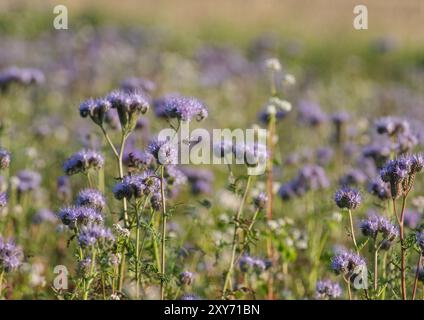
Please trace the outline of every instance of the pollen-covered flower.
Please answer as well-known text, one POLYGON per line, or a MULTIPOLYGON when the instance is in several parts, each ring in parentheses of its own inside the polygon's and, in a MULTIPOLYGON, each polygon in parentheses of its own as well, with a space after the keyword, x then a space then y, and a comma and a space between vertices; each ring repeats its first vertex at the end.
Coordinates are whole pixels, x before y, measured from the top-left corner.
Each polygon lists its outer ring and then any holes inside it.
POLYGON ((335 193, 335 197, 334 198, 336 203, 339 208, 344 209, 354 210, 355 209, 360 205, 361 201, 361 196, 359 192, 355 189, 354 189, 347 187, 343 187, 335 193))
POLYGON ((105 198, 101 192, 95 189, 84 189, 79 192, 79 193, 76 200, 76 205, 79 206, 88 206, 98 210, 101 211, 105 208, 106 204, 105 198))
POLYGON ((63 168, 65 173, 68 175, 73 175, 82 172, 84 173, 91 169, 99 170, 104 164, 104 159, 102 155, 97 152, 93 150, 81 150, 73 155, 65 161, 63 168))
POLYGON ((329 280, 321 280, 317 282, 316 287, 316 298, 319 299, 332 299, 336 298, 340 296, 342 292, 342 290, 339 284, 335 282, 333 282, 329 280))
POLYGON ((0 169, 3 170, 8 168, 10 164, 11 158, 10 152, 4 149, 0 149, 0 169))
POLYGON ((23 253, 21 248, 14 243, 13 241, 4 239, 0 234, 0 273, 4 271, 5 272, 11 272, 17 269, 21 265, 23 257, 23 253))

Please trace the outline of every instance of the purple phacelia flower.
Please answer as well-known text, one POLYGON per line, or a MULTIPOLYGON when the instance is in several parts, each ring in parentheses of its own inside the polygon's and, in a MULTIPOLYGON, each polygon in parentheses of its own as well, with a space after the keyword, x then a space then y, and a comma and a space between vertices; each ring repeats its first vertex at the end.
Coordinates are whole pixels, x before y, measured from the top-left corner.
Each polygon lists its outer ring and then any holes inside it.
POLYGON ((193 273, 188 271, 183 271, 185 272, 181 272, 179 276, 179 281, 180 285, 184 285, 186 286, 191 285, 192 282, 194 278, 194 274, 193 273))
POLYGON ((106 202, 105 198, 101 192, 95 189, 84 189, 79 192, 79 193, 76 200, 76 205, 79 206, 87 206, 92 207, 97 210, 101 211, 105 208, 106 204, 106 202))
POLYGON ((254 197, 253 202, 257 210, 261 210, 265 207, 268 200, 266 193, 262 192, 260 193, 254 197))
POLYGON ((111 104, 112 108, 117 110, 117 111, 122 129, 127 133, 131 132, 135 127, 139 116, 147 112, 149 108, 149 104, 148 100, 142 93, 121 91, 112 91, 106 98, 111 104))
POLYGON ((417 232, 416 235, 416 241, 422 252, 424 253, 424 231, 420 231, 422 232, 417 232))
POLYGON ((412 229, 416 229, 419 225, 420 222, 422 218, 422 214, 419 213, 419 212, 406 209, 405 211, 404 222, 405 226, 412 229))
POLYGON ((3 170, 8 168, 10 164, 11 158, 10 152, 4 149, 0 149, 0 169, 3 170))
POLYGON ((5 192, 0 192, 0 210, 6 207, 8 202, 7 195, 5 192))
POLYGON ((44 222, 55 223, 58 221, 57 217, 54 212, 48 209, 44 208, 39 210, 38 210, 34 217, 33 218, 33 223, 36 224, 40 224, 44 222))
POLYGON ((0 273, 4 271, 5 272, 11 272, 17 269, 22 264, 23 254, 22 249, 18 246, 11 240, 7 240, 0 236, 0 273))
POLYGON ((31 170, 23 170, 17 173, 18 183, 17 188, 19 192, 23 192, 32 191, 36 189, 40 186, 41 181, 41 177, 39 173, 31 170))
POLYGON ((91 169, 99 170, 104 164, 104 159, 102 155, 95 151, 91 150, 82 150, 69 157, 65 162, 63 166, 64 172, 68 175, 73 175, 82 172, 84 173, 91 169))
POLYGON ((193 119, 200 121, 204 119, 208 116, 208 111, 206 107, 202 102, 197 99, 192 97, 176 96, 169 96, 164 103, 165 113, 168 118, 176 118, 182 121, 190 121, 193 119))
POLYGON ((73 229, 78 226, 85 225, 92 223, 99 223, 103 221, 103 217, 100 212, 99 212, 93 208, 89 207, 83 207, 70 206, 59 209, 58 216, 64 225, 68 226, 69 228, 73 229))
POLYGON ((313 127, 319 126, 320 125, 327 120, 327 115, 323 112, 318 104, 310 101, 302 101, 299 103, 298 114, 298 118, 300 122, 304 123, 313 127))
POLYGON ((114 237, 111 231, 103 226, 96 224, 88 224, 90 225, 83 226, 80 231, 78 238, 78 242, 81 247, 93 246, 93 245, 101 243, 109 243, 114 241, 114 237))
POLYGON ((317 282, 316 287, 316 298, 319 299, 332 299, 336 298, 340 296, 342 292, 342 290, 339 284, 335 282, 333 282, 329 280, 321 280, 317 282))
POLYGON ((391 199, 391 195, 390 184, 383 181, 382 181, 380 177, 377 177, 376 179, 368 184, 368 190, 371 194, 376 196, 381 200, 386 200, 391 199))
POLYGON ((343 187, 335 193, 334 199, 338 207, 342 209, 346 209, 353 210, 357 208, 360 205, 361 201, 361 197, 359 192, 355 189, 354 189, 347 187, 343 187))
POLYGON ((397 227, 390 222, 386 217, 382 216, 378 216, 374 214, 370 214, 368 218, 360 222, 360 228, 364 236, 370 237, 375 239, 379 233, 381 234, 383 239, 385 239, 389 241, 393 241, 398 235, 398 231, 397 227))
POLYGON ((350 278, 354 274, 357 272, 357 267, 362 267, 366 265, 365 260, 360 256, 352 252, 341 250, 332 258, 331 262, 331 266, 333 270, 336 274, 341 274, 346 275, 350 278))
POLYGON ((398 118, 392 117, 384 117, 377 120, 376 119, 375 125, 376 129, 379 134, 386 134, 390 136, 392 136, 401 133, 409 132, 410 126, 409 128, 409 123, 404 120, 398 118))
POLYGON ((178 149, 167 140, 160 141, 158 140, 152 140, 148 146, 148 150, 155 158, 158 162, 159 163, 164 165, 171 164, 177 164, 178 162, 178 149))
POLYGON ((120 200, 124 198, 131 199, 132 197, 137 198, 153 194, 160 192, 160 181, 154 174, 154 173, 148 170, 142 173, 133 175, 125 176, 122 182, 117 183, 113 189, 113 192, 116 199, 120 200))
POLYGON ((42 71, 38 69, 32 68, 26 68, 10 67, 0 72, 0 89, 3 91, 7 90, 12 84, 18 84, 23 86, 27 86, 33 84, 39 84, 44 83, 45 77, 42 71))
POLYGON ((358 185, 363 184, 367 180, 367 176, 366 175, 363 171, 359 169, 354 168, 347 171, 347 173, 340 178, 339 183, 341 186, 345 186, 358 185))
POLYGON ((120 86, 123 91, 130 92, 144 92, 149 93, 155 90, 156 88, 156 84, 152 81, 148 79, 144 78, 136 77, 131 77, 122 81, 120 86))
POLYGON ((112 106, 110 101, 104 98, 97 99, 89 99, 81 103, 79 109, 81 117, 86 118, 88 115, 97 125, 102 126, 105 119, 106 115, 112 106))

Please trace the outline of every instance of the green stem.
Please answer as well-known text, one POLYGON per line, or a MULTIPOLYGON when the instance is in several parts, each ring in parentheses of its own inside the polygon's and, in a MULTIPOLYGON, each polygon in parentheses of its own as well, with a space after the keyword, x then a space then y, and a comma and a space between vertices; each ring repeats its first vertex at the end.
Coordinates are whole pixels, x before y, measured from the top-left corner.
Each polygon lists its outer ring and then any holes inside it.
POLYGON ((357 253, 359 254, 359 250, 357 244, 355 235, 354 230, 353 221, 352 212, 349 208, 349 212, 350 228, 351 236, 357 253))
POLYGON ((166 204, 165 194, 164 177, 164 165, 162 165, 161 168, 161 187, 162 209, 162 226, 161 249, 161 271, 162 275, 161 280, 161 300, 164 300, 165 296, 165 283, 164 279, 166 271, 165 267, 166 263, 166 225, 167 221, 166 204))
POLYGON ((237 242, 239 225, 239 221, 242 215, 244 205, 247 198, 248 193, 251 181, 251 177, 249 174, 247 181, 247 182, 243 196, 237 213, 234 222, 235 224, 233 237, 230 263, 226 276, 223 288, 221 299, 225 299, 226 293, 231 277, 233 271, 236 252, 237 246, 237 242))

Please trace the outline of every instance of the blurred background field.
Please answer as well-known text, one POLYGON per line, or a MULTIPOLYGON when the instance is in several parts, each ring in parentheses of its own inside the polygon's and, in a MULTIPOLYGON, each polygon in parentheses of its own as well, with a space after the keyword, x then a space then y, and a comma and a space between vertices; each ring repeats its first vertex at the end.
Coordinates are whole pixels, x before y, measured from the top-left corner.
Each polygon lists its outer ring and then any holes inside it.
MULTIPOLYGON (((270 95, 269 82, 263 63, 267 58, 276 57, 282 62, 283 71, 295 75, 296 85, 284 91, 284 97, 293 104, 293 111, 279 125, 275 180, 283 185, 292 179, 302 163, 288 164, 290 155, 304 156, 309 162, 319 147, 333 146, 331 123, 316 127, 300 124, 298 108, 304 99, 319 103, 327 115, 343 110, 351 114, 351 142, 357 147, 355 157, 345 159, 343 164, 332 162, 325 168, 332 185, 326 191, 310 194, 305 198, 284 202, 275 198, 275 218, 294 218, 279 237, 282 258, 281 269, 275 270, 277 298, 313 298, 316 279, 331 274, 328 263, 333 243, 346 244, 343 230, 334 221, 323 224, 335 211, 332 198, 340 177, 352 167, 362 169, 358 150, 373 143, 372 125, 375 118, 391 115, 408 117, 418 137, 418 148, 422 149, 424 137, 424 2, 420 0, 314 1, 286 0, 169 0, 108 0, 98 1, 70 0, 1 0, 0 5, 0 70, 12 66, 39 68, 45 75, 45 82, 39 87, 15 88, 1 96, 2 146, 12 151, 11 175, 24 168, 36 169, 43 177, 40 189, 12 215, 25 212, 27 225, 42 207, 56 212, 64 203, 57 196, 57 178, 62 175, 62 162, 81 147, 99 148, 109 157, 108 151, 97 129, 79 116, 78 106, 85 98, 102 96, 130 77, 141 77, 155 82, 152 99, 174 92, 196 96, 209 106, 209 118, 200 125, 207 128, 247 128, 259 122, 258 114, 270 95), (368 8, 369 30, 353 29, 353 6, 364 3, 368 8), (53 25, 53 7, 59 4, 68 7, 68 30, 54 30, 53 25), (330 230, 323 249, 315 247, 326 230, 330 230), (317 217, 311 219, 310 202, 316 203, 317 217), (293 242, 300 244, 304 239, 306 243, 294 248, 293 242)), ((216 298, 222 286, 223 261, 228 260, 228 248, 219 241, 232 235, 228 223, 237 200, 226 188, 228 174, 223 167, 214 168, 213 192, 193 196, 188 189, 178 199, 179 204, 170 233, 176 240, 170 244, 170 261, 176 261, 169 271, 175 279, 185 267, 199 274, 193 290, 198 296, 216 298)), ((75 261, 67 246, 67 234, 55 231, 57 223, 52 225, 32 226, 30 231, 14 235, 25 249, 27 270, 12 280, 17 289, 8 294, 10 298, 53 298, 53 294, 49 287, 53 276, 52 266, 59 264, 72 265, 75 261)), ((148 139, 165 125, 151 111, 147 116, 150 122, 148 134, 138 132, 134 144, 140 149, 144 148, 148 139)), ((115 182, 113 162, 105 160, 105 190, 112 212, 117 212, 118 204, 110 193, 115 182)), ((364 217, 368 208, 375 208, 363 182, 361 188, 370 206, 359 210, 359 216, 364 217)), ((73 194, 85 185, 85 180, 80 177, 72 177, 73 194)), ((157 298, 157 283, 145 292, 146 298, 157 298)), ((258 298, 266 297, 266 285, 258 281, 258 298)), ((259 256, 264 256, 264 246, 261 242, 253 252, 259 256)), ((259 224, 261 230, 267 230, 263 218, 259 224)), ((116 221, 116 215, 108 218, 116 221)))

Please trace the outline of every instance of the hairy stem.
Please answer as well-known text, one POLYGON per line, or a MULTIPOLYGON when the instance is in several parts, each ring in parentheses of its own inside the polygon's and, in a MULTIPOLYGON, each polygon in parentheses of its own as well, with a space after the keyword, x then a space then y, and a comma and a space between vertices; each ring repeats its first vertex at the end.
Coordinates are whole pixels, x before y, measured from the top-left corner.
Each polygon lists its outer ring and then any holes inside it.
POLYGON ((162 275, 161 282, 161 300, 164 300, 165 296, 165 283, 164 279, 166 271, 165 267, 166 263, 166 225, 167 221, 166 204, 165 194, 164 177, 164 167, 162 164, 161 169, 161 187, 162 209, 162 226, 161 249, 161 271, 162 275))

